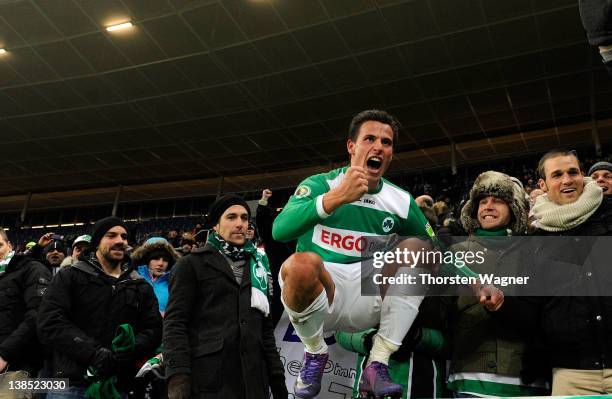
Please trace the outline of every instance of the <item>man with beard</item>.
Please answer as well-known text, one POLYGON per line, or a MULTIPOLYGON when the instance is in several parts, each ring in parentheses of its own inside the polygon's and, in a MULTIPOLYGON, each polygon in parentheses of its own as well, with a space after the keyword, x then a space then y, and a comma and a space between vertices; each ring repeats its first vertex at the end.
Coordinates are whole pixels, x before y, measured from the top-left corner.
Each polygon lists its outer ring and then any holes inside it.
POLYGON ((156 298, 151 287, 131 266, 126 254, 128 233, 126 225, 118 218, 110 217, 98 221, 94 227, 90 248, 73 267, 62 268, 54 278, 42 302, 38 322, 38 330, 41 342, 53 351, 51 376, 57 378, 69 378, 69 390, 49 394, 47 398, 84 398, 91 381, 84 378, 90 367, 95 371, 95 375, 103 380, 117 376, 116 390, 124 397, 130 390, 137 360, 153 356, 161 341, 161 319, 156 298), (133 331, 134 345, 127 351, 114 350, 116 335, 121 325, 121 331, 133 331))

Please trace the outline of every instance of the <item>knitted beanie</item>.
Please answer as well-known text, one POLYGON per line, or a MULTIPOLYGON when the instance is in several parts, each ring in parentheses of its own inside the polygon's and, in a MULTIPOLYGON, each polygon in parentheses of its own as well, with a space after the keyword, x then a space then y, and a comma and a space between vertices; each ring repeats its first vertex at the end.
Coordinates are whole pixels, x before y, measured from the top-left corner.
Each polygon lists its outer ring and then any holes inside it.
POLYGON ((207 224, 209 228, 211 228, 216 225, 224 212, 230 207, 234 205, 239 205, 243 206, 246 210, 248 214, 249 220, 251 213, 250 208, 244 199, 234 194, 226 194, 218 199, 210 206, 209 211, 207 217, 207 224))
POLYGON ((612 172, 612 163, 603 161, 595 163, 589 170, 588 173, 589 176, 596 171, 601 170, 606 170, 612 172))
POLYGON ((101 240, 108 231, 112 228, 116 226, 122 226, 129 234, 129 230, 126 224, 120 219, 116 217, 110 217, 104 218, 97 221, 94 226, 92 236, 90 249, 97 249, 101 240))

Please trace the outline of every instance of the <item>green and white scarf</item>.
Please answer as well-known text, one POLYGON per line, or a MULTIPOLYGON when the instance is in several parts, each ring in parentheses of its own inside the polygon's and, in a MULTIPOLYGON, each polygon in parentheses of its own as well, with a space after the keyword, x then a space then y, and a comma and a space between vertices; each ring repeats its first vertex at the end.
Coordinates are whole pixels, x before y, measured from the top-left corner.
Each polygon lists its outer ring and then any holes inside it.
POLYGON ((15 255, 15 251, 8 252, 4 259, 0 260, 0 275, 4 273, 5 272, 8 265, 14 256, 15 255))
POLYGON ((213 232, 208 236, 207 243, 224 255, 233 261, 239 261, 246 260, 250 269, 251 295, 251 307, 258 309, 267 317, 270 311, 270 307, 268 299, 268 279, 271 274, 269 263, 266 255, 259 252, 251 241, 246 241, 245 246, 237 246, 226 241, 217 232, 213 232))

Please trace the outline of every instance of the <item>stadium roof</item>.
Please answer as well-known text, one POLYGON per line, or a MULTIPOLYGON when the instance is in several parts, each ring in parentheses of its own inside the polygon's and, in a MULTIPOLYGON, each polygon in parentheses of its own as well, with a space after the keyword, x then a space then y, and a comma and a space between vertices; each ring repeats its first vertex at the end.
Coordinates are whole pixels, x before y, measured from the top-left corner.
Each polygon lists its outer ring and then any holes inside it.
POLYGON ((459 162, 590 142, 592 120, 599 120, 601 141, 612 141, 608 120, 612 106, 612 79, 603 71, 597 51, 587 44, 575 0, 226 0, 19 0, 0 3, 0 58, 0 138, 3 166, 0 170, 0 196, 127 185, 262 174, 269 177, 287 170, 326 166, 346 159, 344 140, 351 116, 362 109, 380 107, 397 115, 404 126, 395 168, 427 168, 450 164, 449 143, 457 143, 459 162), (106 26, 131 21, 134 27, 108 33, 106 26))

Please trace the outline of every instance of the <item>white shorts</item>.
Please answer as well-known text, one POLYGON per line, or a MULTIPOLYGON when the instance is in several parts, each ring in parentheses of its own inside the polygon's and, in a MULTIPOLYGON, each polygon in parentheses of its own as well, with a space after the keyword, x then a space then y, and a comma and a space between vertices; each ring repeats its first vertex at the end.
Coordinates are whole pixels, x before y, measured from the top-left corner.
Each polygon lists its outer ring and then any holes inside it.
MULTIPOLYGON (((335 285, 335 289, 333 301, 328 310, 324 324, 324 331, 340 331, 355 332, 374 327, 380 322, 380 316, 382 301, 381 295, 369 296, 362 295, 361 286, 361 263, 342 264, 329 262, 323 262, 323 266, 331 276, 335 285)), ((280 272, 278 278, 282 293, 283 285, 283 281, 280 272)))

